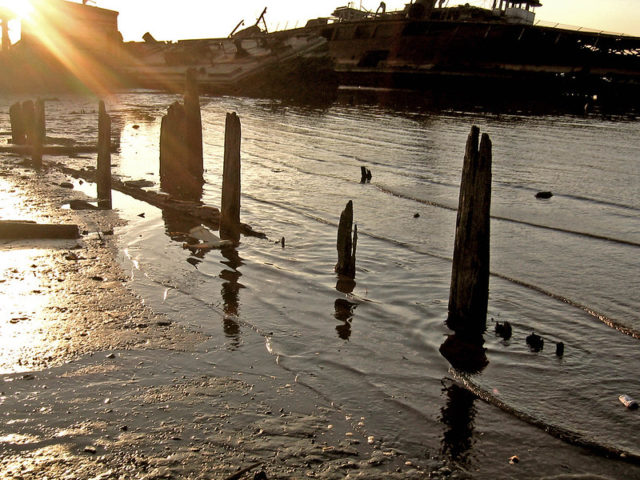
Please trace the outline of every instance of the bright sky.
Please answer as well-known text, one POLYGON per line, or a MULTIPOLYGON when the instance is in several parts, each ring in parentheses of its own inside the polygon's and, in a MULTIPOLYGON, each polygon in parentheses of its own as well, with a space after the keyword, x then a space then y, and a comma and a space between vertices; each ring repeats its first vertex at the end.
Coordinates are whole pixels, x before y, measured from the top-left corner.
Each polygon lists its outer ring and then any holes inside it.
MULTIPOLYGON (((299 0, 295 2, 288 0, 187 0, 172 1, 167 0, 96 0, 92 4, 120 12, 119 25, 125 40, 141 40, 142 35, 148 31, 158 40, 170 40, 227 36, 240 20, 244 19, 246 26, 253 24, 264 8, 268 7, 267 20, 270 30, 303 26, 307 19, 330 15, 335 8, 346 4, 347 0, 299 0)), ((625 33, 640 36, 640 0, 541 0, 543 7, 537 9, 537 19, 557 23, 619 33, 625 33)), ((469 3, 473 5, 490 7, 494 0, 449 0, 450 5, 469 3)), ((402 9, 407 0, 386 0, 387 10, 402 9)), ((362 0, 362 7, 375 11, 379 4, 379 0, 362 0)), ((17 0, 0 0, 0 5, 4 2, 15 3, 17 0)), ((360 0, 355 0, 355 6, 360 6, 360 0)))

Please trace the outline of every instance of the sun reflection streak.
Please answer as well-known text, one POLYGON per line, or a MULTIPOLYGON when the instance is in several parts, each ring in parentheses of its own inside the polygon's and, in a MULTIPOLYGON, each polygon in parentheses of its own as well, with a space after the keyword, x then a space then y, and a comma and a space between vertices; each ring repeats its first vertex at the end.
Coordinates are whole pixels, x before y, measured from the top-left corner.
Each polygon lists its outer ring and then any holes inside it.
MULTIPOLYGON (((42 293, 44 288, 41 279, 32 267, 37 262, 41 252, 35 249, 9 249, 0 251, 0 336, 3 340, 0 346, 0 374, 25 370, 23 363, 30 363, 29 352, 35 345, 48 342, 45 322, 42 313, 50 301, 50 297, 42 293)), ((46 348, 56 348, 53 344, 46 348)))

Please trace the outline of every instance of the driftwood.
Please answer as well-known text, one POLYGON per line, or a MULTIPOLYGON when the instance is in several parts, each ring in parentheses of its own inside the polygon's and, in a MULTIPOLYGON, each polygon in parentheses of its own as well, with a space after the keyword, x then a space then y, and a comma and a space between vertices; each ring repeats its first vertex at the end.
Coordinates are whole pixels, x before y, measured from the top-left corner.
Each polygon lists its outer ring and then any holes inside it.
POLYGON ((492 146, 488 135, 484 133, 478 150, 479 128, 473 125, 467 142, 463 168, 456 225, 456 231, 447 324, 453 330, 462 335, 481 335, 486 329, 486 316, 488 304, 490 244, 490 217, 492 146))
MULTIPOLYGON (((114 176, 112 179, 112 190, 118 191, 134 198, 145 202, 158 208, 178 213, 184 217, 191 218, 215 230, 219 229, 220 223, 220 212, 218 208, 204 205, 200 202, 184 201, 173 197, 168 194, 145 190, 132 181, 122 181, 114 176)), ((95 169, 76 170, 59 163, 53 165, 59 170, 75 178, 81 178, 90 182, 95 182, 97 177, 95 169)), ((239 228, 239 232, 247 236, 252 236, 262 238, 267 238, 264 233, 256 231, 249 225, 240 223, 239 228)))
POLYGON ((110 149, 111 141, 111 117, 107 114, 104 102, 100 100, 99 107, 98 130, 98 145, 97 168, 97 185, 98 207, 105 209, 112 209, 111 179, 111 153, 110 149))
POLYGON ((227 114, 226 118, 223 174, 221 204, 221 211, 222 215, 220 227, 220 233, 223 238, 237 239, 238 235, 238 227, 240 223, 241 179, 241 124, 236 112, 227 114))
POLYGON ((354 280, 356 271, 355 267, 356 263, 357 231, 357 226, 353 227, 353 205, 352 201, 348 201, 345 209, 341 214, 338 230, 337 241, 338 261, 335 267, 335 271, 339 274, 354 280), (352 226, 354 231, 352 237, 352 226))
POLYGON ((74 239, 79 237, 79 230, 77 225, 65 224, 40 224, 28 221, 0 221, 0 239, 32 239, 36 238, 47 239, 74 239))

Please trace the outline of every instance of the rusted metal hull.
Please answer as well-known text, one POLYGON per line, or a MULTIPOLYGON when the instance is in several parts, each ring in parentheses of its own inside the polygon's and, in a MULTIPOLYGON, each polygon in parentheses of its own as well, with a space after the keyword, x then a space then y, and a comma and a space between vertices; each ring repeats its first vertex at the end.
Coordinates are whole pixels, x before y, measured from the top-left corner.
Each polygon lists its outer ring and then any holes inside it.
MULTIPOLYGON (((476 84, 491 91, 517 94, 524 97, 560 92, 567 94, 608 95, 613 92, 612 85, 620 89, 617 94, 629 95, 640 102, 640 38, 510 23, 431 20, 414 21, 397 17, 390 19, 369 19, 316 25, 304 28, 326 38, 329 44, 329 53, 334 62, 341 85, 420 90, 476 84)), ((286 31, 277 35, 288 35, 286 31)))

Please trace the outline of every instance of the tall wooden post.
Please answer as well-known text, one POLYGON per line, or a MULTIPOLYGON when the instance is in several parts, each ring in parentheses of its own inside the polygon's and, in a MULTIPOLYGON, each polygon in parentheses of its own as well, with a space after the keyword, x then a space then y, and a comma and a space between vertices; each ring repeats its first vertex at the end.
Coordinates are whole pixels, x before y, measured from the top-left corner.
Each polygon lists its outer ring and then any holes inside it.
POLYGON ((44 101, 38 98, 35 103, 32 129, 33 133, 33 139, 32 144, 33 148, 32 153, 32 160, 35 168, 40 168, 42 165, 43 148, 45 140, 46 132, 45 107, 44 101))
POLYGON ((111 174, 111 118, 106 112, 104 101, 99 101, 98 132, 98 145, 97 168, 97 187, 98 207, 102 209, 112 209, 111 174))
POLYGON ((189 180, 190 175, 184 164, 187 153, 185 142, 186 128, 184 107, 178 102, 174 102, 169 108, 167 114, 162 118, 160 138, 160 166, 161 188, 171 194, 183 198, 188 194, 189 180))
POLYGON ((458 334, 469 336, 482 335, 486 329, 486 317, 488 304, 490 245, 490 215, 492 170, 492 144, 488 135, 484 133, 478 150, 479 128, 473 125, 467 142, 463 168, 456 225, 456 230, 447 325, 458 334))
POLYGON ((353 216, 353 202, 350 200, 341 214, 338 230, 337 241, 338 261, 335 267, 335 271, 339 274, 354 280, 356 271, 355 267, 356 263, 357 233, 357 225, 353 230, 353 236, 352 238, 353 216))
POLYGON ((26 139, 26 133, 22 104, 18 102, 10 106, 10 119, 12 138, 12 144, 17 145, 25 145, 27 140, 26 139))
POLYGON ((185 138, 187 154, 186 161, 187 159, 186 168, 195 179, 202 181, 203 173, 203 147, 202 128, 201 111, 199 97, 198 84, 195 73, 192 69, 189 69, 186 76, 186 81, 184 99, 185 121, 185 138))
POLYGON ((26 143, 30 145, 34 145, 35 125, 35 109, 34 102, 30 100, 22 102, 22 117, 24 122, 24 126, 26 139, 26 143))
POLYGON ((239 117, 234 112, 226 114, 224 155, 222 190, 221 203, 221 215, 220 234, 222 238, 238 240, 239 236, 241 189, 241 125, 239 117))

